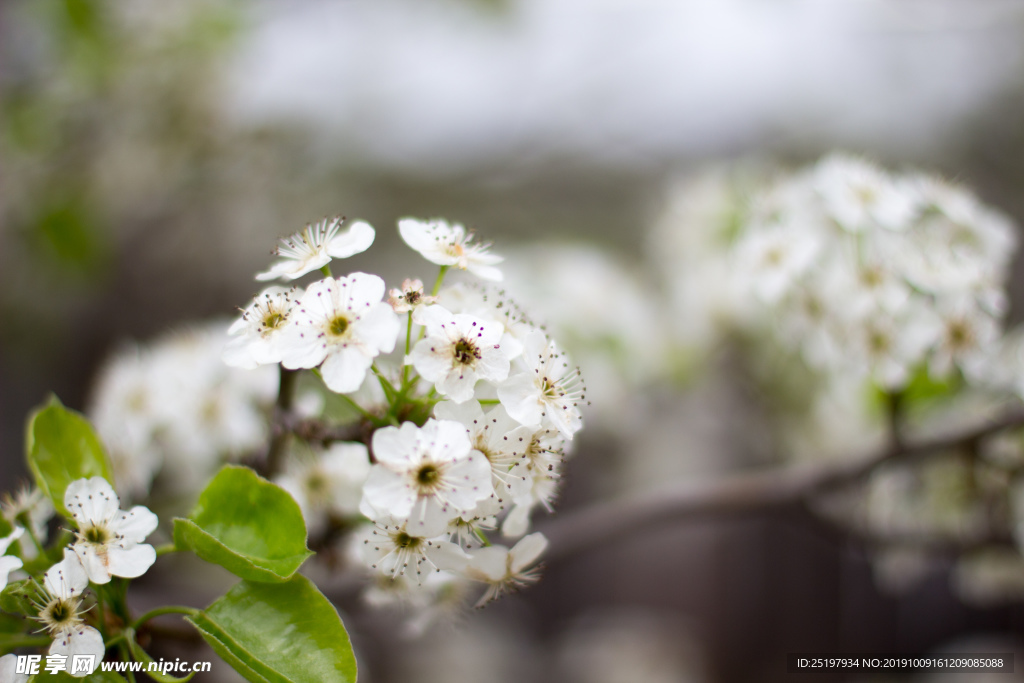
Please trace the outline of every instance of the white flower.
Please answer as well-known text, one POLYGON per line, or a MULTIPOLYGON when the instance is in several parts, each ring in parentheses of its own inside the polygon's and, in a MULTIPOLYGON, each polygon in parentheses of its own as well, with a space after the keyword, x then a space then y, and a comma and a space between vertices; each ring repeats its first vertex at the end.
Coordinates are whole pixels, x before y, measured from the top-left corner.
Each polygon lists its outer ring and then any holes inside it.
POLYGON ((488 244, 472 244, 473 233, 467 233, 462 224, 450 224, 442 219, 434 219, 427 221, 409 218, 399 220, 399 231, 406 244, 418 252, 430 262, 444 266, 453 266, 470 272, 483 279, 501 282, 503 275, 494 265, 503 261, 502 257, 490 253, 488 244))
POLYGON ((498 396, 512 418, 527 426, 539 427, 545 418, 568 439, 583 426, 579 406, 585 397, 579 369, 570 366, 553 341, 548 340, 542 331, 536 330, 527 335, 523 342, 524 349, 521 357, 527 371, 510 376, 508 380, 498 386, 498 396))
POLYGON ((753 230, 738 244, 736 271, 744 285, 744 291, 751 292, 760 299, 770 303, 777 302, 793 284, 813 263, 821 248, 819 237, 802 225, 774 226, 753 230))
POLYGON ((13 556, 9 556, 5 554, 9 546, 21 537, 24 532, 24 528, 20 527, 16 527, 9 535, 0 539, 0 592, 6 587, 10 573, 22 567, 23 563, 20 558, 13 556))
POLYGON ((0 657, 0 681, 7 683, 27 683, 30 675, 22 673, 16 673, 17 669, 18 655, 10 654, 0 657))
POLYGON ((428 420, 421 429, 408 421, 399 428, 385 427, 373 433, 372 450, 377 462, 373 467, 364 488, 361 512, 372 519, 385 515, 410 522, 410 526, 418 536, 431 537, 442 534, 451 518, 474 509, 479 501, 489 498, 493 492, 490 467, 486 459, 478 451, 473 451, 463 425, 452 421, 428 420))
MULTIPOLYGON (((38 617, 54 639, 48 653, 52 655, 62 655, 70 659, 77 655, 93 655, 97 664, 103 659, 105 648, 101 634, 95 628, 85 625, 82 616, 84 612, 81 608, 83 590, 87 588, 89 581, 86 571, 76 554, 67 547, 64 552, 64 559, 50 568, 44 575, 44 593, 41 597, 43 602, 38 617)), ((80 672, 76 678, 92 672, 80 672)))
POLYGON ((257 275, 256 280, 270 280, 279 278, 293 280, 328 264, 332 258, 346 258, 367 250, 374 241, 375 231, 369 224, 359 221, 352 223, 344 233, 339 233, 344 220, 341 216, 328 219, 326 218, 317 223, 308 225, 301 231, 281 240, 281 244, 276 250, 276 254, 283 257, 267 271, 257 275))
POLYGON ((502 535, 511 538, 522 536, 529 530, 531 512, 539 505, 543 506, 549 513, 553 511, 553 505, 559 489, 560 471, 565 458, 566 438, 555 429, 542 429, 533 433, 525 450, 527 475, 529 485, 526 491, 515 498, 515 505, 506 517, 502 525, 502 535))
POLYGON ((979 308, 970 296, 941 301, 937 311, 941 325, 941 332, 932 353, 930 370, 934 377, 946 377, 956 362, 971 380, 982 375, 986 360, 993 355, 1001 333, 999 322, 989 313, 979 308))
POLYGON ((496 529, 497 523, 497 517, 493 515, 483 516, 467 513, 461 516, 453 518, 449 523, 446 532, 450 541, 467 550, 474 548, 482 547, 481 535, 496 529))
MULTIPOLYGON (((44 543, 47 538, 47 522, 53 515, 55 511, 50 499, 39 488, 26 486, 19 489, 14 495, 6 494, 0 507, 4 518, 17 530, 17 526, 23 526, 30 529, 37 540, 44 543)), ((38 554, 38 549, 30 537, 23 536, 20 541, 21 555, 26 559, 34 559, 38 554)), ((0 549, 0 555, 4 550, 0 549)))
POLYGON ((285 327, 296 300, 302 296, 302 290, 274 286, 266 289, 259 293, 228 330, 232 338, 224 348, 223 359, 228 366, 251 369, 261 365, 278 363, 281 359, 281 353, 275 343, 277 336, 285 327))
POLYGON ((400 329, 398 317, 388 303, 383 301, 385 282, 377 276, 358 272, 344 277, 322 280, 311 285, 297 303, 287 327, 281 332, 279 344, 284 367, 291 369, 316 367, 322 363, 321 372, 325 383, 333 392, 346 393, 358 390, 376 355, 393 351, 400 329))
POLYGON ((370 462, 366 446, 359 443, 336 443, 321 454, 307 453, 295 455, 286 462, 284 473, 274 481, 291 494, 301 508, 310 534, 318 533, 325 528, 330 517, 342 517, 357 514, 362 493, 362 486, 370 472, 370 462))
POLYGON ((425 305, 435 303, 439 297, 424 294, 422 281, 418 279, 404 279, 401 289, 393 289, 389 291, 389 301, 396 313, 403 313, 416 310, 425 305))
POLYGON ((420 583, 430 574, 444 570, 458 570, 464 567, 468 558, 458 546, 446 540, 409 529, 408 523, 385 515, 362 533, 362 557, 374 569, 394 579, 401 577, 420 583))
POLYGON ((75 542, 71 547, 80 560, 89 580, 98 584, 108 583, 112 576, 134 578, 143 575, 155 561, 156 554, 152 545, 142 543, 146 537, 157 528, 158 517, 144 506, 136 506, 129 511, 119 510, 120 501, 108 482, 101 477, 72 481, 65 491, 64 504, 76 522, 78 529, 75 542))
POLYGON ((826 211, 844 229, 854 233, 868 231, 876 225, 892 230, 905 230, 914 219, 919 209, 920 199, 912 184, 891 177, 881 169, 863 160, 843 155, 834 155, 821 161, 814 170, 816 188, 822 198, 826 211))
POLYGON ((937 319, 932 311, 915 307, 895 316, 881 312, 871 317, 852 323, 848 331, 849 345, 841 362, 849 364, 852 370, 861 377, 869 377, 887 390, 897 390, 903 388, 913 367, 922 360, 926 351, 939 336, 940 327, 937 319))
POLYGON ((471 399, 477 379, 499 382, 506 379, 509 373, 511 355, 501 344, 504 328, 497 322, 465 314, 454 315, 438 304, 422 311, 420 322, 426 326, 427 336, 418 342, 406 359, 424 379, 435 382, 439 393, 458 403, 471 399))
POLYGON ((489 584, 486 592, 477 603, 478 608, 505 593, 515 591, 536 580, 540 574, 536 568, 531 569, 549 544, 543 534, 538 532, 523 537, 511 550, 503 546, 493 545, 472 552, 470 561, 464 572, 467 577, 489 584))
POLYGON ((453 420, 465 425, 472 447, 486 457, 490 465, 498 510, 504 509, 507 499, 516 499, 528 494, 530 488, 527 452, 531 446, 534 430, 520 424, 508 416, 506 410, 500 404, 485 414, 477 400, 460 404, 444 401, 435 405, 435 416, 440 419, 453 420))

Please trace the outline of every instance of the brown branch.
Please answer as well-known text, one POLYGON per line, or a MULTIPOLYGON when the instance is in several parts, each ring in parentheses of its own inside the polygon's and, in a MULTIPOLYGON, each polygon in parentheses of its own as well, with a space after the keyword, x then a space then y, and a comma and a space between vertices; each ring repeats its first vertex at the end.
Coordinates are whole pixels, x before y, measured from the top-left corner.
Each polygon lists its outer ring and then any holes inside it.
POLYGON ((275 428, 287 433, 293 434, 304 441, 326 445, 336 441, 362 441, 366 436, 366 426, 361 422, 339 425, 332 425, 317 419, 308 419, 300 418, 290 413, 280 413, 277 417, 275 428))
POLYGON ((663 523, 716 516, 744 514, 807 504, 813 497, 861 480, 881 465, 894 460, 911 461, 950 450, 975 447, 980 441, 994 434, 1024 425, 1024 411, 1016 408, 985 424, 936 438, 911 441, 901 439, 879 452, 834 462, 735 474, 716 480, 701 482, 682 482, 642 494, 594 505, 568 513, 539 528, 550 539, 547 561, 562 559, 663 523))
POLYGON ((271 475, 280 471, 282 459, 290 432, 280 427, 283 416, 290 414, 294 400, 298 371, 285 369, 283 365, 279 369, 279 390, 273 413, 271 424, 272 432, 265 465, 265 475, 271 475))

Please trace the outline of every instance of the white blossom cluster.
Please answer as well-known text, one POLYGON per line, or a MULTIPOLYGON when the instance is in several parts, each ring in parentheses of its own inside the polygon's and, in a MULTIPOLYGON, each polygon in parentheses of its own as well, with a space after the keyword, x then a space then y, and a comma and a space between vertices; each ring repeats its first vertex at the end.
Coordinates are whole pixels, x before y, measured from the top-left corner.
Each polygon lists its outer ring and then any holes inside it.
MULTIPOLYGON (((145 573, 156 560, 156 550, 144 541, 158 526, 157 516, 144 506, 136 506, 127 511, 120 509, 120 500, 110 484, 101 477, 73 480, 66 489, 63 502, 76 526, 74 539, 63 551, 63 559, 47 569, 34 597, 36 612, 34 617, 53 640, 47 653, 69 658, 79 655, 92 655, 96 665, 103 660, 106 647, 99 631, 86 623, 85 616, 89 609, 85 593, 90 583, 100 585, 109 583, 113 577, 136 578, 145 573)), ((45 521, 54 511, 37 490, 4 503, 4 517, 33 520, 28 527, 15 526, 13 532, 0 540, 0 590, 6 587, 10 574, 24 566, 20 557, 5 554, 15 540, 31 537, 37 543, 41 542, 35 528, 35 520, 45 521)), ((81 677, 93 672, 80 670, 72 675, 81 677)))
POLYGON ((225 343, 224 324, 218 323, 171 333, 144 345, 128 345, 110 358, 96 379, 87 412, 110 455, 116 479, 123 494, 139 499, 149 492, 154 477, 161 473, 168 488, 197 491, 225 459, 234 459, 264 446, 267 437, 266 416, 277 389, 277 375, 268 367, 252 373, 225 367, 220 358, 225 343))
POLYGON ((482 602, 534 579, 536 563, 548 543, 541 533, 529 534, 531 513, 538 507, 551 509, 567 447, 582 425, 581 408, 585 400, 580 372, 542 329, 531 324, 516 306, 498 294, 462 283, 441 288, 448 269, 460 270, 491 282, 502 280, 501 259, 462 226, 442 220, 401 219, 398 228, 403 241, 440 269, 433 292, 426 292, 421 280, 409 279, 389 291, 381 277, 359 271, 334 277, 329 261, 365 250, 373 241, 372 228, 359 221, 342 230, 344 218, 324 220, 281 242, 280 261, 257 279, 275 275, 291 280, 319 271, 324 276, 303 286, 269 287, 258 294, 232 326, 223 359, 231 367, 256 369, 279 363, 284 371, 309 370, 370 424, 372 436, 365 443, 337 442, 323 450, 299 444, 275 480, 296 498, 314 534, 336 522, 356 522, 357 557, 372 571, 410 593, 467 577, 487 584, 482 602), (488 535, 499 530, 504 537, 520 540, 510 548, 492 543, 488 535))
POLYGON ((1014 228, 1007 218, 980 203, 969 191, 922 173, 892 174, 862 159, 836 155, 771 186, 752 199, 751 209, 731 254, 734 275, 739 278, 741 293, 762 303, 782 341, 799 349, 805 361, 816 368, 857 381, 867 378, 886 391, 899 392, 922 367, 934 378, 949 378, 955 368, 969 381, 983 381, 987 363, 997 350, 1001 333, 1000 319, 1008 305, 1004 290, 1010 258, 1015 247, 1014 228))

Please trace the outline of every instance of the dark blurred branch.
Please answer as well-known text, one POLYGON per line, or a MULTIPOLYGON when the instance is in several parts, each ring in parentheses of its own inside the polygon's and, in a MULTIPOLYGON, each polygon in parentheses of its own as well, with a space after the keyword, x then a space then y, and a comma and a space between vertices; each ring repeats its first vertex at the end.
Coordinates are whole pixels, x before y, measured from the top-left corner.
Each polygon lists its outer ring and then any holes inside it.
POLYGON ((304 441, 315 443, 327 444, 338 441, 360 441, 364 439, 367 427, 361 422, 338 425, 332 425, 317 419, 304 419, 289 413, 284 413, 278 416, 275 428, 287 433, 293 434, 304 441))
POLYGON ((975 449, 979 442, 992 435, 1024 425, 1024 411, 1015 409, 981 425, 936 438, 916 440, 899 439, 882 450, 866 456, 853 457, 833 462, 736 474, 707 482, 682 482, 642 494, 592 506, 567 513, 539 528, 551 541, 546 560, 562 559, 628 536, 650 531, 655 525, 714 516, 743 514, 806 505, 815 497, 860 481, 883 464, 893 461, 911 461, 954 450, 975 449))
POLYGON ((293 404, 298 371, 285 369, 283 365, 279 367, 279 389, 272 420, 272 432, 266 460, 266 470, 264 474, 271 475, 279 472, 281 468, 281 461, 291 432, 281 427, 281 422, 284 417, 290 414, 293 404))

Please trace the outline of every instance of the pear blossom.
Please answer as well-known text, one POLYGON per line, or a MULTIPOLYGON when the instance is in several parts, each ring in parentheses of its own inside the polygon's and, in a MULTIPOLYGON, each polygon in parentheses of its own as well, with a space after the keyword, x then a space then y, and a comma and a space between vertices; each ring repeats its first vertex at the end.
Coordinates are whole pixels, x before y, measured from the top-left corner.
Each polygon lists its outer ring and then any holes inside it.
POLYGON ((466 550, 482 547, 481 536, 497 528, 497 517, 493 515, 485 516, 473 513, 465 513, 450 520, 446 532, 451 542, 466 550))
MULTIPOLYGON (((82 595, 90 580, 86 570, 75 553, 67 547, 64 551, 64 559, 45 572, 38 619, 54 639, 49 651, 49 655, 62 655, 70 659, 77 655, 93 655, 95 664, 101 662, 106 649, 101 635, 97 629, 83 623, 82 595)), ((87 675, 92 671, 82 671, 71 675, 78 677, 87 675)))
POLYGON ((110 484, 102 477, 74 480, 67 487, 64 498, 64 505, 74 519, 78 527, 75 541, 71 547, 79 559, 89 581, 99 584, 109 583, 112 576, 135 578, 144 574, 155 561, 156 553, 152 545, 143 543, 146 537, 157 528, 158 518, 145 506, 135 506, 129 511, 119 510, 120 501, 110 484))
POLYGON ((405 313, 411 311, 417 311, 420 307, 434 303, 438 300, 438 296, 425 295, 422 281, 418 279, 405 279, 402 284, 401 289, 390 289, 389 294, 389 301, 396 313, 405 313))
POLYGON ((257 275, 256 280, 265 280, 282 279, 293 280, 326 265, 334 258, 346 258, 365 251, 371 246, 375 237, 375 231, 368 223, 357 221, 348 226, 344 233, 340 232, 345 218, 340 217, 326 218, 317 223, 308 225, 302 230, 282 240, 275 253, 282 258, 267 271, 257 275))
POLYGON ((326 527, 331 517, 341 518, 357 513, 362 494, 362 487, 369 473, 370 463, 366 446, 360 443, 339 442, 332 445, 322 453, 305 452, 293 455, 285 464, 283 474, 275 479, 276 483, 290 493, 301 509, 310 535, 318 533, 326 527))
POLYGON ((525 468, 528 485, 525 490, 514 497, 514 505, 502 524, 502 533, 505 537, 512 538, 520 537, 529 530, 531 512, 539 505, 546 509, 549 513, 553 511, 554 502, 559 492, 560 471, 566 456, 567 438, 556 429, 542 428, 533 433, 525 450, 525 468))
POLYGON ((286 325, 296 300, 302 296, 302 290, 274 286, 266 289, 259 293, 227 331, 232 338, 224 348, 223 359, 228 366, 251 369, 261 365, 277 363, 281 361, 281 353, 275 343, 277 336, 286 325))
POLYGON ((511 549, 497 544, 473 551, 470 555, 471 559, 465 570, 466 577, 487 583, 488 587, 476 606, 481 607, 504 593, 513 592, 539 579, 539 570, 533 566, 546 549, 548 542, 544 535, 538 532, 523 537, 511 549))
POLYGON ((458 570, 465 566, 468 556, 456 545, 439 536, 434 536, 410 529, 408 523, 390 516, 383 516, 361 534, 363 559, 372 568, 394 579, 402 577, 421 584, 429 574, 447 570, 458 570))
POLYGON ((985 362, 995 351, 1001 333, 999 321, 988 312, 975 306, 971 300, 965 297, 955 298, 950 297, 940 303, 937 312, 941 327, 931 358, 930 370, 935 377, 947 376, 955 363, 972 379, 982 375, 985 362))
POLYGON ((431 419, 421 428, 407 421, 399 427, 383 427, 373 433, 372 450, 377 462, 372 468, 364 488, 361 512, 372 519, 377 519, 384 515, 410 522, 410 527, 418 535, 428 537, 441 535, 452 517, 473 510, 479 502, 492 496, 491 469, 486 457, 472 449, 464 425, 453 421, 431 419))
POLYGON ((580 404, 586 398, 579 369, 571 366, 555 344, 541 330, 534 330, 524 339, 521 359, 527 370, 511 375, 508 380, 498 386, 498 396, 510 416, 522 424, 533 427, 540 427, 545 420, 569 438, 582 427, 580 404))
POLYGON ((770 302, 777 302, 798 277, 810 267, 820 250, 820 240, 802 225, 792 226, 774 226, 756 231, 738 247, 736 268, 745 289, 761 299, 770 302))
POLYGON ((473 448, 485 456, 491 468, 494 496, 498 510, 504 509, 506 502, 526 495, 530 489, 528 452, 535 432, 532 428, 521 425, 509 417, 504 407, 499 405, 485 413, 477 400, 460 404, 443 400, 435 406, 435 416, 441 419, 458 421, 465 426, 473 448))
POLYGON ((359 388, 375 357, 381 353, 389 353, 394 349, 400 329, 398 317, 388 303, 382 301, 385 291, 384 281, 376 275, 357 272, 344 277, 324 279, 309 286, 296 305, 288 325, 280 334, 279 347, 284 367, 289 369, 312 368, 322 364, 320 370, 327 388, 339 393, 353 392, 359 388))
POLYGON ((847 354, 841 361, 862 377, 869 377, 887 390, 897 390, 905 385, 912 369, 923 357, 926 350, 938 334, 939 324, 933 312, 924 309, 909 309, 901 314, 891 315, 879 313, 850 326, 847 354))
POLYGON ((26 683, 29 679, 29 675, 25 673, 17 673, 18 655, 12 654, 8 654, 0 657, 0 681, 7 683, 26 683))
POLYGON ((899 180, 895 181, 881 169, 865 160, 842 155, 833 155, 820 162, 814 170, 815 187, 822 199, 826 212, 844 229, 855 233, 870 230, 876 225, 892 230, 902 230, 908 227, 919 209, 920 199, 909 182, 899 180))
POLYGON ((17 527, 8 535, 0 539, 0 592, 7 586, 10 573, 22 567, 23 563, 21 559, 15 556, 9 556, 5 554, 8 548, 23 535, 24 531, 23 527, 17 527))
POLYGON ((472 243, 473 234, 467 232, 461 224, 450 224, 443 219, 435 219, 424 221, 412 218, 406 218, 399 221, 399 233, 408 246, 417 251, 427 260, 438 265, 455 267, 472 273, 485 280, 501 281, 503 277, 502 272, 495 265, 503 261, 503 257, 490 253, 488 244, 472 243))
MULTIPOLYGON (((44 544, 48 536, 47 529, 47 522, 55 512, 54 508, 49 498, 39 488, 23 486, 13 496, 9 494, 4 495, 0 508, 3 518, 16 529, 20 526, 30 529, 35 538, 44 544)), ((38 553, 38 549, 30 537, 22 536, 20 540, 21 556, 27 559, 34 559, 38 553)))
POLYGON ((459 404, 472 398, 475 384, 479 378, 496 383, 505 380, 509 373, 511 356, 500 343, 504 330, 499 323, 465 314, 452 314, 438 304, 424 310, 420 318, 421 324, 425 325, 427 336, 416 344, 406 359, 406 363, 413 365, 422 378, 436 383, 437 391, 459 404))
MULTIPOLYGON (((499 324, 504 329, 499 343, 510 359, 519 356, 522 350, 521 338, 536 328, 516 302, 506 296, 504 291, 494 291, 488 286, 481 286, 477 283, 457 282, 444 288, 439 292, 438 301, 444 308, 453 314, 468 314, 499 324)), ((414 315, 414 323, 423 324, 422 314, 426 309, 420 308, 414 315)))

